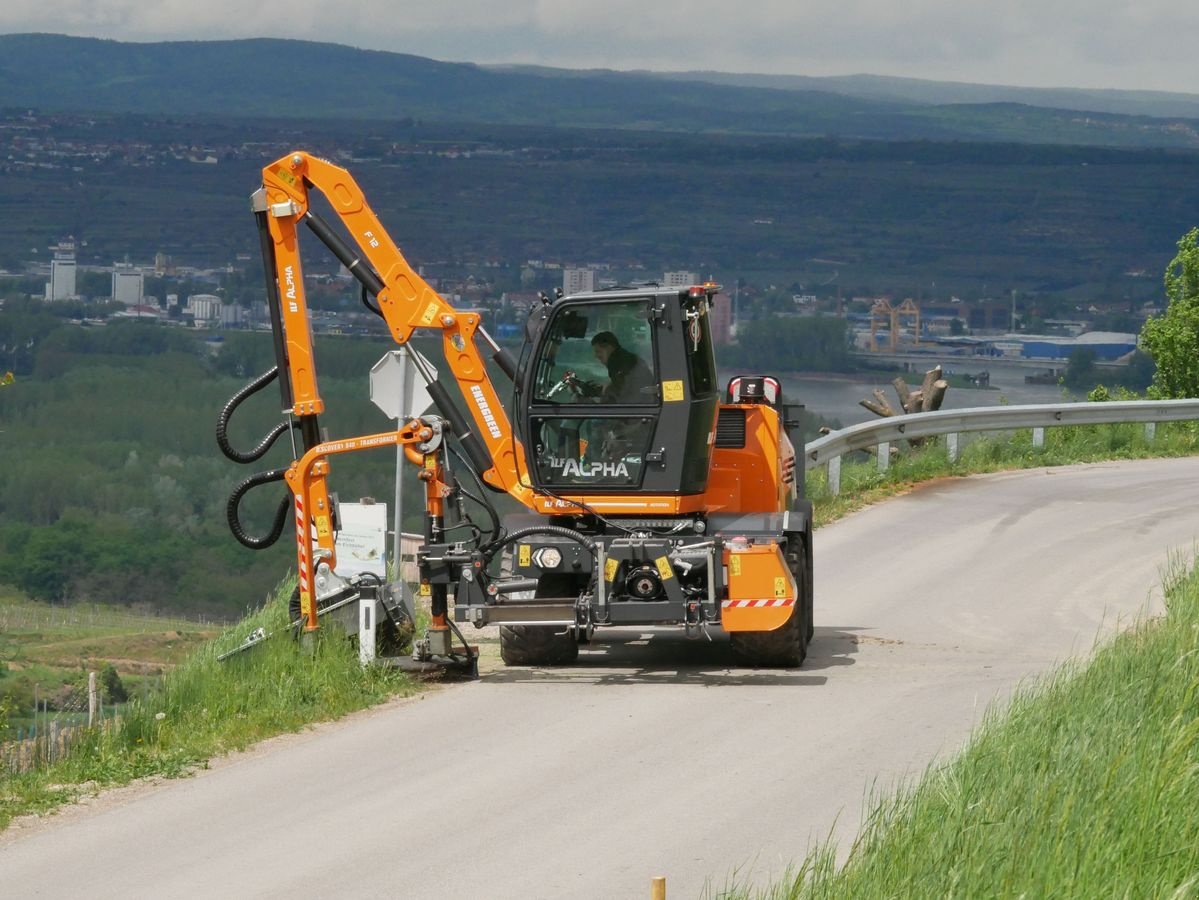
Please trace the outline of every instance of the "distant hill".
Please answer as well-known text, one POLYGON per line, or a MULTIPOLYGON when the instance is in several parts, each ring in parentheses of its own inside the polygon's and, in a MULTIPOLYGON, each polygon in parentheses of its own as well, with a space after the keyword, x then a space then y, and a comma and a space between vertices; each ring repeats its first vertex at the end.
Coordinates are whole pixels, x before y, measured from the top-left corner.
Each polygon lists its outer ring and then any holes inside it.
POLYGON ((409 119, 518 125, 864 138, 884 140, 992 141, 1136 147, 1199 147, 1199 117, 1199 98, 1182 95, 1079 91, 1049 92, 876 78, 813 79, 709 73, 660 74, 481 66, 440 62, 410 55, 360 50, 334 44, 268 39, 200 42, 130 43, 44 34, 0 35, 0 104, 56 111, 396 120, 409 119))
POLYGON ((823 91, 864 99, 935 105, 950 104, 1016 104, 1053 109, 1115 114, 1140 117, 1199 118, 1199 95, 1187 93, 1104 89, 1037 88, 938 81, 862 74, 824 77, 696 72, 662 73, 656 76, 673 80, 699 80, 717 84, 789 90, 823 91))

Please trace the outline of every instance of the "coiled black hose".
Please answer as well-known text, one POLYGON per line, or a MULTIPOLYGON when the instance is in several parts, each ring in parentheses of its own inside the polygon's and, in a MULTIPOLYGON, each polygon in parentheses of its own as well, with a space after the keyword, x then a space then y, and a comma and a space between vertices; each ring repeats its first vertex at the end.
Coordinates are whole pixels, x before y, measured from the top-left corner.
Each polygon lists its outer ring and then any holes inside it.
POLYGON ((567 538, 582 545, 594 556, 597 549, 595 542, 586 536, 564 527, 548 525, 536 525, 510 533, 500 540, 487 545, 481 549, 488 563, 504 547, 520 539, 537 534, 548 534, 567 538))
POLYGON ((279 468, 250 476, 238 485, 231 494, 227 503, 227 521, 231 532, 238 542, 251 549, 259 550, 272 546, 280 537, 285 526, 292 504, 290 492, 283 497, 277 509, 271 529, 265 536, 257 537, 249 534, 241 524, 239 507, 241 500, 249 490, 264 484, 283 481, 287 468, 279 468))
POLYGON ((281 422, 253 449, 245 452, 239 451, 229 443, 227 431, 231 417, 241 403, 274 381, 278 376, 280 369, 276 366, 258 377, 245 386, 232 397, 221 411, 216 424, 216 438, 218 445, 225 456, 233 461, 244 464, 255 461, 265 455, 280 435, 290 429, 299 427, 295 421, 281 422))

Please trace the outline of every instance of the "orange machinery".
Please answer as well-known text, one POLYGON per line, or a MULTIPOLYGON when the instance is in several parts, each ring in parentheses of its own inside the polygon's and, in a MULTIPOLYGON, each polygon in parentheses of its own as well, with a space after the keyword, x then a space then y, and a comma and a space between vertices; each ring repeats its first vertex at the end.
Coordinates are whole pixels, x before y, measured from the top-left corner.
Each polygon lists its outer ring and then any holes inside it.
POLYGON ((337 576, 335 495, 328 490, 332 456, 400 444, 425 483, 425 543, 418 560, 421 593, 430 599, 433 625, 417 644, 417 655, 434 661, 473 660, 458 625, 500 624, 502 657, 509 664, 568 664, 598 628, 670 625, 696 636, 719 630, 730 633, 734 652, 746 664, 799 666, 812 633, 811 509, 788 430, 795 425, 776 378, 747 374, 719 386, 708 315, 719 286, 633 285, 551 299, 545 296, 530 312, 519 362, 486 333, 477 313, 456 311, 405 261, 347 170, 303 152, 294 152, 268 165, 252 201, 262 243, 277 366, 243 388, 222 411, 217 430, 222 451, 237 462, 257 461, 283 433, 297 432, 291 465, 246 478, 231 495, 227 519, 236 538, 250 548, 269 546, 294 521, 299 579, 297 612, 307 629, 317 629, 320 610, 349 591, 378 590, 382 608, 402 632, 399 585, 367 585, 337 576), (361 283, 364 304, 383 319, 396 344, 406 344, 417 331, 438 332, 454 393, 414 354, 437 411, 393 431, 328 441, 318 423, 323 412, 300 254, 299 225, 304 224, 361 283), (278 380, 284 417, 253 451, 238 451, 228 441, 228 420, 241 401, 278 380), (240 501, 250 489, 282 480, 289 490, 267 535, 251 536, 240 521, 240 501), (527 512, 500 517, 487 495, 494 492, 512 496, 527 512), (490 533, 472 523, 464 496, 488 513, 490 533), (314 193, 328 201, 339 227, 310 207, 314 193), (502 395, 486 366, 488 356, 511 382, 502 395), (462 475, 476 483, 477 494, 462 484, 462 475))

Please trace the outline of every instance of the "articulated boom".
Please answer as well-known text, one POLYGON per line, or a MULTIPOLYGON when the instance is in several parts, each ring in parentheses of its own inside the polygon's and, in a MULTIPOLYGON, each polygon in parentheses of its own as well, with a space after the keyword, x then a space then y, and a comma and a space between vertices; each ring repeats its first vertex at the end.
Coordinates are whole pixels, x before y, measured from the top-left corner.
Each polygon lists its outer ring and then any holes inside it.
POLYGON ((531 507, 532 494, 521 474, 525 469, 522 447, 514 438, 510 423, 474 340, 480 332, 498 353, 499 348, 481 328, 477 313, 461 313, 445 302, 409 264, 370 208, 360 187, 346 170, 303 152, 292 153, 263 168, 263 189, 255 195, 255 211, 264 215, 273 245, 274 268, 286 341, 286 357, 294 398, 293 414, 301 417, 320 414, 324 408, 318 390, 296 225, 303 220, 378 300, 379 309, 396 343, 405 345, 417 329, 441 330, 446 360, 464 394, 475 426, 473 432, 459 434, 486 482, 531 507), (328 200, 362 252, 358 257, 309 207, 309 191, 315 188, 328 200), (471 447, 473 435, 487 449, 483 455, 471 447))

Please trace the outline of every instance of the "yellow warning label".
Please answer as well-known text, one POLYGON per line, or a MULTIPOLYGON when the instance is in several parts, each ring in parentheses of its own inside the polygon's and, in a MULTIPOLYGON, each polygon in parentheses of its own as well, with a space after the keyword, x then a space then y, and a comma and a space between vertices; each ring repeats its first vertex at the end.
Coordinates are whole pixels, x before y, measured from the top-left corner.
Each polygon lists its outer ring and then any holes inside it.
POLYGON ((422 596, 431 596, 431 588, 430 584, 426 582, 421 582, 419 589, 419 594, 422 596))
POLYGON ((523 567, 531 566, 531 546, 524 544, 519 545, 518 554, 519 565, 523 567))
POLYGON ((605 559, 605 581, 611 582, 615 579, 619 566, 619 561, 612 558, 605 559))
POLYGON ((301 613, 304 618, 309 617, 311 606, 311 593, 307 591, 302 591, 300 595, 301 613))
POLYGON ((422 325, 431 325, 434 321, 437 315, 438 309, 438 304, 435 302, 430 302, 427 306, 422 314, 420 321, 422 325))
POLYGON ((297 180, 290 172, 283 168, 274 169, 276 175, 283 181, 292 186, 296 186, 297 180))
POLYGON ((774 595, 776 599, 784 599, 787 594, 786 579, 783 577, 774 577, 774 595))
POLYGON ((683 381, 681 380, 662 381, 662 387, 663 401, 667 402, 682 401, 684 398, 683 381))
POLYGON ((330 530, 329 523, 329 517, 326 515, 318 515, 316 518, 316 525, 318 536, 327 536, 330 530))
POLYGON ((673 571, 668 559, 665 557, 658 557, 655 561, 660 577, 665 581, 673 577, 673 571))
POLYGON ((729 564, 730 574, 734 576, 741 576, 741 560, 739 554, 731 554, 729 564))

